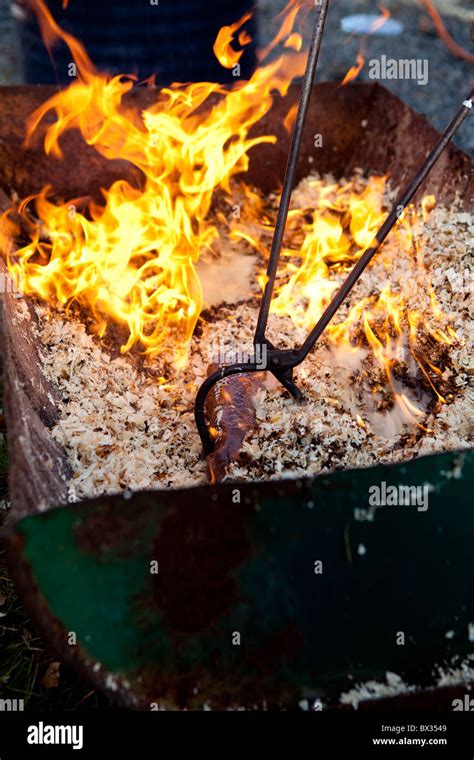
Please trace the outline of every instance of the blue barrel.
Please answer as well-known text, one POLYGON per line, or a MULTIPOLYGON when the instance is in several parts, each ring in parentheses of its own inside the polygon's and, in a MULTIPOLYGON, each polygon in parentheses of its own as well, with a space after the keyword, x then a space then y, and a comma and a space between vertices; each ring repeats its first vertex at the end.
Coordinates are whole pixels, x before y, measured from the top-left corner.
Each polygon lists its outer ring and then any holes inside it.
MULTIPOLYGON (((52 14, 61 27, 83 42, 92 60, 98 69, 115 74, 125 73, 136 74, 141 80, 156 74, 156 84, 167 85, 173 82, 208 81, 224 83, 237 81, 232 71, 221 66, 216 59, 212 48, 219 29, 238 20, 254 6, 252 0, 146 0, 71 0, 65 9, 61 0, 48 0, 47 4, 52 14)), ((71 83, 70 70, 71 54, 62 42, 54 47, 52 62, 43 43, 36 18, 24 0, 12 0, 12 12, 17 22, 23 59, 25 82, 35 84, 71 83)), ((248 79, 255 66, 255 47, 256 23, 253 17, 244 27, 253 40, 240 59, 240 79, 248 79)))

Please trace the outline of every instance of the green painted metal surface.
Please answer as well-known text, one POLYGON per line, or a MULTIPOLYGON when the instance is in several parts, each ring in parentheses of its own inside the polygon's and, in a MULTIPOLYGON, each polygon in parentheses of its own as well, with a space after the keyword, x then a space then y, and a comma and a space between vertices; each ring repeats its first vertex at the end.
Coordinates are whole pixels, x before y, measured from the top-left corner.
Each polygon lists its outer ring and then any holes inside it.
POLYGON ((151 702, 180 707, 268 704, 291 705, 300 699, 320 696, 330 701, 356 682, 383 678, 388 669, 419 685, 432 683, 434 667, 469 654, 468 623, 474 622, 472 544, 474 521, 472 498, 473 451, 422 458, 405 464, 341 473, 299 482, 284 481, 256 484, 229 484, 178 491, 134 494, 131 498, 109 497, 66 507, 23 519, 10 534, 11 557, 24 593, 59 651, 82 664, 97 683, 116 691, 124 703, 147 707, 151 702), (418 486, 422 504, 370 506, 371 487, 418 486), (78 636, 75 648, 67 642, 70 631, 78 636), (405 636, 404 646, 396 642, 401 631, 405 636))

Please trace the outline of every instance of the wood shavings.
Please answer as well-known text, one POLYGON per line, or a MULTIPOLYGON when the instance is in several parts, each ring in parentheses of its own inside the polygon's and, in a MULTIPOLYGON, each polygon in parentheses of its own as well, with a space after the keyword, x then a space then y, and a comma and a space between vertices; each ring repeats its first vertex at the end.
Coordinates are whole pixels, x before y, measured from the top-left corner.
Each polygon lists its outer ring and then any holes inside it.
MULTIPOLYGON (((441 380, 453 391, 445 404, 433 403, 434 394, 427 388, 419 392, 417 386, 422 380, 406 354, 399 363, 414 387, 399 386, 424 409, 423 427, 406 423, 395 410, 390 391, 365 346, 350 355, 329 343, 325 335, 296 373, 296 382, 304 393, 305 403, 299 406, 274 382, 259 388, 253 400, 258 427, 246 436, 239 460, 228 467, 228 479, 241 480, 294 478, 342 469, 366 467, 383 462, 398 462, 429 453, 470 447, 472 430, 469 425, 474 393, 468 388, 472 331, 469 314, 471 281, 469 241, 473 239, 474 225, 471 215, 439 207, 434 209, 422 231, 424 258, 440 310, 449 315, 459 339, 450 349, 441 380)), ((182 371, 173 370, 165 357, 151 359, 138 364, 130 354, 113 358, 77 319, 36 303, 38 339, 45 373, 61 393, 61 418, 53 432, 57 441, 65 448, 74 473, 69 489, 73 500, 132 489, 177 488, 207 483, 206 467, 193 417, 194 398, 220 345, 238 351, 251 348, 259 301, 254 286, 246 301, 214 307, 202 320, 190 345, 188 366, 182 371), (157 382, 164 375, 167 382, 157 382)), ((335 322, 347 315, 349 307, 359 299, 378 293, 387 282, 397 283, 409 277, 405 257, 399 256, 396 243, 390 238, 351 294, 350 304, 343 307, 335 322)), ((280 347, 294 347, 306 337, 306 330, 294 326, 289 316, 270 316, 269 338, 280 347)), ((313 177, 304 179, 293 196, 293 206, 315 206, 313 177)), ((424 318, 430 305, 426 292, 420 287, 410 289, 410 306, 424 318)), ((342 282, 345 272, 335 273, 336 282, 342 282)))
MULTIPOLYGON (((385 676, 385 682, 372 680, 365 683, 358 684, 352 689, 340 695, 341 704, 351 705, 356 711, 362 701, 386 698, 417 691, 418 687, 406 683, 397 673, 387 672, 385 676)), ((474 656, 468 656, 463 662, 444 667, 438 667, 435 675, 435 688, 454 687, 464 684, 469 689, 474 680, 474 670, 472 666, 474 660, 474 656)))
POLYGON ((373 680, 358 685, 340 696, 340 703, 350 705, 355 709, 358 709, 359 703, 368 700, 392 697, 409 692, 414 692, 416 687, 406 684, 399 675, 391 672, 386 672, 386 682, 380 682, 373 680))

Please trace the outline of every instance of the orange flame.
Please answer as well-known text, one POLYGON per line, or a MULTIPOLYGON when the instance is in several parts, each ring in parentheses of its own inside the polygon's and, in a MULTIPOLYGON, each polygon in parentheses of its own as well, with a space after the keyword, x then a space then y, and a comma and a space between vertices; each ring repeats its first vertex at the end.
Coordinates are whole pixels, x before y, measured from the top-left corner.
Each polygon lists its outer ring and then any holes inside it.
POLYGON ((381 14, 378 18, 373 21, 369 28, 368 34, 363 41, 360 49, 356 57, 356 64, 349 69, 342 81, 340 86, 344 86, 357 78, 365 64, 366 59, 365 52, 365 43, 368 36, 374 33, 382 27, 391 16, 390 12, 384 6, 380 6, 381 14))
POLYGON ((388 9, 381 5, 379 6, 381 11, 381 15, 374 21, 369 30, 369 34, 374 33, 384 26, 386 22, 391 16, 391 15, 388 9))
POLYGON ((362 51, 359 51, 356 58, 356 64, 349 69, 341 83, 341 87, 345 85, 356 79, 365 64, 365 57, 362 51))
MULTIPOLYGON (((303 8, 299 2, 290 0, 279 31, 261 58, 261 64, 250 79, 229 89, 213 83, 176 84, 159 90, 155 104, 140 114, 131 110, 123 100, 134 84, 132 77, 111 77, 96 71, 83 46, 56 24, 43 0, 37 0, 36 10, 46 44, 50 47, 59 39, 68 44, 78 69, 78 79, 65 90, 58 92, 34 113, 27 124, 29 137, 42 126, 46 116, 53 112, 57 120, 44 126, 44 147, 47 154, 61 156, 61 137, 67 130, 78 129, 85 141, 108 159, 126 159, 141 170, 145 181, 139 190, 122 179, 103 191, 104 204, 90 203, 85 212, 52 199, 49 187, 20 205, 24 223, 30 230, 31 242, 10 257, 9 268, 24 285, 25 292, 67 305, 76 302, 92 314, 97 332, 102 336, 110 319, 128 327, 128 339, 121 349, 125 352, 138 342, 149 353, 171 348, 181 361, 202 307, 202 292, 195 265, 202 252, 210 250, 219 233, 209 217, 212 201, 219 188, 230 193, 230 180, 235 174, 247 171, 249 150, 257 144, 276 141, 272 135, 250 138, 249 130, 271 109, 273 92, 285 95, 293 78, 304 72, 305 55, 298 51, 293 27, 303 8), (268 63, 265 59, 279 41, 291 43, 280 56, 268 63), (32 224, 27 211, 31 206, 41 224, 32 224)), ((242 55, 231 44, 249 15, 220 31, 213 49, 223 66, 232 66, 242 55)), ((240 43, 248 41, 240 34, 240 43)))
MULTIPOLYGON (((213 49, 216 57, 224 68, 232 69, 242 56, 243 50, 239 51, 235 51, 231 45, 235 38, 236 34, 241 28, 251 17, 252 13, 247 13, 237 22, 231 25, 222 27, 218 33, 213 49)), ((251 41, 249 35, 242 31, 239 37, 239 43, 243 46, 251 41)))
MULTIPOLYGON (((403 257, 406 275, 388 286, 386 278, 372 296, 360 298, 347 311, 347 315, 330 324, 326 333, 329 346, 341 356, 351 357, 368 350, 375 361, 404 423, 416 425, 426 430, 422 423, 425 413, 407 393, 398 379, 396 369, 402 363, 412 375, 416 366, 439 403, 445 403, 446 399, 437 389, 436 385, 442 373, 432 356, 423 347, 423 337, 427 335, 438 344, 451 345, 459 339, 438 305, 423 260, 422 250, 417 231, 421 220, 417 211, 411 207, 400 219, 393 233, 396 239, 398 256, 403 257), (410 299, 420 292, 426 292, 426 307, 423 316, 410 306, 410 299)), ((347 272, 373 241, 374 235, 385 219, 384 197, 386 189, 386 177, 371 177, 363 188, 357 180, 341 184, 330 184, 325 180, 307 179, 312 198, 318 198, 314 207, 297 207, 290 210, 286 240, 287 247, 283 249, 275 296, 271 305, 271 312, 283 316, 289 316, 296 327, 307 331, 313 327, 336 291, 347 272)), ((245 223, 234 224, 233 237, 244 238, 261 251, 262 245, 257 234, 248 235, 245 223)), ((422 203, 422 217, 425 222, 436 202, 434 196, 426 196, 422 203)), ((377 258, 392 273, 393 267, 390 257, 384 261, 384 247, 377 258)), ((264 287, 264 277, 260 277, 259 284, 264 287)))
MULTIPOLYGON (((69 45, 78 69, 78 78, 69 88, 54 95, 29 118, 28 136, 43 128, 45 152, 60 157, 62 134, 77 128, 85 141, 107 159, 126 159, 141 170, 144 184, 138 188, 121 179, 102 191, 103 203, 90 202, 82 213, 74 201, 59 202, 48 188, 23 200, 15 210, 22 216, 22 231, 29 231, 30 243, 8 256, 9 272, 25 293, 68 306, 75 301, 92 316, 99 336, 113 320, 128 329, 124 352, 137 343, 150 353, 173 349, 177 363, 185 361, 187 347, 202 307, 202 292, 195 265, 202 254, 212 249, 219 234, 211 203, 220 189, 230 194, 232 177, 248 170, 248 153, 255 144, 275 142, 274 136, 249 137, 250 130, 271 108, 273 90, 284 96, 293 77, 301 75, 306 62, 294 24, 302 20, 301 4, 290 0, 274 40, 259 56, 261 64, 249 81, 228 89, 213 83, 175 84, 157 92, 156 102, 140 114, 131 109, 124 98, 134 85, 132 77, 110 77, 95 70, 82 45, 58 27, 42 0, 38 1, 37 10, 46 42, 50 47, 60 38, 69 45), (283 55, 266 61, 279 42, 283 44, 283 55), (44 118, 52 113, 57 117, 53 123, 44 118), (32 221, 31 208, 40 222, 32 221)), ((395 230, 400 255, 406 256, 406 278, 357 301, 327 329, 327 338, 331 347, 351 352, 363 347, 378 365, 404 420, 422 427, 423 412, 397 381, 396 368, 402 358, 411 360, 441 404, 447 399, 435 388, 442 372, 421 337, 449 346, 458 339, 430 287, 417 230, 420 220, 417 211, 411 207, 400 219, 395 230), (411 293, 427 290, 428 305, 424 315, 409 307, 411 293)), ((298 328, 312 328, 348 270, 372 242, 375 233, 386 217, 384 202, 386 177, 373 177, 364 185, 356 180, 336 185, 315 178, 308 181, 318 200, 312 207, 292 208, 289 215, 287 239, 294 241, 284 249, 272 312, 290 317, 298 328)), ((241 220, 227 222, 231 239, 243 239, 265 256, 268 252, 264 238, 272 227, 271 215, 266 215, 262 197, 244 186, 241 220)), ((248 16, 219 32, 214 48, 223 66, 234 66, 242 53, 233 49, 236 38, 242 47, 250 40, 242 29, 248 16)), ((1 232, 15 238, 15 214, 5 215, 1 232)), ((432 195, 422 201, 422 219, 426 222, 437 201, 432 195)), ((297 111, 293 106, 283 122, 288 131, 297 111)), ((266 277, 260 274, 259 281, 262 288, 266 277)))
POLYGON ((292 130, 296 117, 298 109, 298 104, 294 103, 290 108, 283 121, 283 124, 287 132, 290 134, 292 130))

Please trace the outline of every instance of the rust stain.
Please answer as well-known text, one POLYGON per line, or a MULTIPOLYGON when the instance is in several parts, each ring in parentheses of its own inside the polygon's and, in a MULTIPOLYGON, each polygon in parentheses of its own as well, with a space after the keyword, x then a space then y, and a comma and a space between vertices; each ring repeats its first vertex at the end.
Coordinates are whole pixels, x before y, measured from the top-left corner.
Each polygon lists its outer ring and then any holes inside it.
POLYGON ((222 498, 209 504, 202 510, 185 508, 173 510, 164 519, 154 545, 153 555, 159 562, 159 574, 152 576, 154 598, 172 632, 189 634, 204 630, 214 621, 225 614, 239 600, 235 577, 239 567, 252 552, 246 529, 246 510, 240 505, 229 504, 228 499, 222 504, 222 498))

